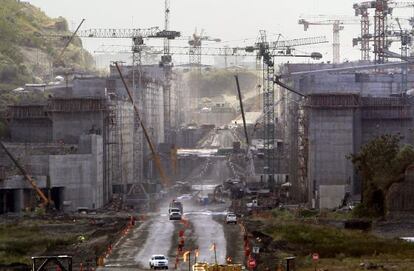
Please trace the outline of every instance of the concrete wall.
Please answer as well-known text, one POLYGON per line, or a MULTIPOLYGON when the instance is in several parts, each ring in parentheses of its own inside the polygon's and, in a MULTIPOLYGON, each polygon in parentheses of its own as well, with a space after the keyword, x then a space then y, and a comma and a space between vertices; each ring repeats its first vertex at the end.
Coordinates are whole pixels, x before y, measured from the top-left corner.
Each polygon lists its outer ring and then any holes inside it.
MULTIPOLYGON (((42 189, 47 188, 46 176, 50 176, 50 188, 63 188, 62 201, 67 202, 63 209, 66 211, 76 211, 78 207, 98 208, 102 207, 105 203, 103 195, 103 144, 102 137, 98 135, 86 135, 81 137, 80 141, 85 145, 91 146, 83 149, 83 153, 73 153, 74 149, 63 149, 52 144, 41 147, 36 144, 32 144, 32 147, 21 144, 8 144, 9 150, 22 162, 27 171, 36 181, 38 187, 42 189), (19 157, 25 158, 20 160, 19 157), (88 154, 85 150, 89 150, 88 154)), ((20 174, 21 173, 13 169, 14 174, 9 176, 6 180, 0 182, 0 192, 9 191, 13 192, 14 204, 14 210, 18 212, 25 207, 30 207, 26 203, 31 194, 23 193, 23 190, 34 192, 32 188, 29 184, 20 174)), ((11 165, 7 158, 0 160, 1 164, 10 167, 11 165)))
MULTIPOLYGON (((379 96, 386 97, 395 94, 399 94, 401 90, 401 77, 399 69, 394 69, 396 70, 382 73, 376 73, 372 70, 342 72, 341 74, 335 73, 322 73, 306 76, 297 77, 301 84, 300 89, 308 93, 321 93, 338 92, 357 93, 363 96, 379 96)), ((289 73, 327 69, 336 68, 344 68, 355 67, 368 64, 367 63, 349 62, 351 63, 331 64, 288 64, 283 67, 284 73, 289 74, 289 73)), ((408 76, 408 89, 414 88, 414 74, 411 72, 408 76)), ((296 89, 300 88, 296 83, 296 89)))
POLYGON ((17 142, 31 142, 44 143, 52 141, 52 123, 50 119, 44 118, 46 119, 13 119, 9 125, 10 132, 12 141, 17 142))
POLYGON ((108 148, 112 148, 113 155, 107 158, 114 161, 110 161, 111 170, 114 171, 112 181, 111 179, 112 185, 125 185, 124 191, 126 191, 126 185, 134 182, 134 129, 134 112, 132 106, 129 102, 120 102, 117 103, 115 114, 116 114, 116 118, 115 122, 117 127, 110 132, 115 134, 110 136, 108 148))
POLYGON ((322 209, 331 209, 336 208, 341 206, 346 190, 346 185, 320 185, 319 188, 319 208, 322 209))
POLYGON ((64 187, 63 196, 65 211, 75 211, 80 207, 86 207, 92 209, 99 208, 104 205, 103 198, 103 159, 103 146, 102 137, 98 135, 90 135, 91 147, 92 152, 88 154, 56 155, 49 155, 49 161, 51 185, 54 187, 64 187))
POLYGON ((87 77, 75 77, 71 86, 67 88, 64 87, 60 88, 53 89, 53 97, 64 97, 66 98, 71 97, 83 98, 81 97, 105 97, 106 93, 106 78, 100 77, 93 77, 89 76, 87 77))
MULTIPOLYGON (((322 185, 326 186, 331 185, 344 185, 351 184, 354 176, 352 163, 345 157, 354 152, 354 109, 332 110, 314 109, 310 111, 309 130, 309 145, 308 176, 310 183, 310 199, 315 191, 319 190, 322 185)), ((322 191, 320 195, 322 198, 322 191)))
POLYGON ((98 77, 78 77, 74 79, 73 84, 73 92, 71 96, 76 97, 105 97, 106 95, 106 78, 98 77))
POLYGON ((102 134, 104 121, 104 112, 55 112, 52 117, 53 127, 53 141, 57 142, 62 141, 67 144, 77 144, 78 142, 79 136, 89 134, 93 129, 94 133, 102 134))
MULTIPOLYGON (((325 104, 325 108, 311 106, 306 108, 308 119, 307 123, 308 131, 306 135, 309 149, 306 154, 308 158, 307 167, 308 202, 315 196, 319 196, 319 203, 325 207, 337 202, 334 198, 339 197, 339 191, 335 186, 344 184, 346 192, 350 192, 355 196, 360 195, 360 179, 349 160, 345 156, 356 152, 365 144, 377 136, 385 134, 399 134, 403 136, 403 143, 414 143, 413 122, 413 108, 391 97, 401 92, 401 77, 397 68, 394 72, 377 73, 373 70, 356 72, 352 71, 337 73, 322 73, 292 77, 286 80, 295 89, 309 95, 330 94, 321 99, 321 104, 325 104), (325 187, 323 191, 319 190, 322 185, 331 185, 332 189, 325 187), (347 101, 343 104, 334 104, 342 99, 347 101), (320 195, 315 195, 316 190, 320 195), (352 94, 357 95, 352 98, 352 94)), ((282 116, 281 120, 285 122, 288 132, 285 137, 287 143, 290 177, 294 184, 298 182, 299 163, 298 128, 300 124, 297 120, 299 114, 297 103, 283 102, 278 106, 283 106, 287 116, 282 116)), ((338 65, 330 64, 287 64, 282 69, 284 74, 333 68, 354 67, 365 63, 343 63, 338 65)), ((414 87, 414 73, 409 73, 408 82, 409 89, 414 87)))

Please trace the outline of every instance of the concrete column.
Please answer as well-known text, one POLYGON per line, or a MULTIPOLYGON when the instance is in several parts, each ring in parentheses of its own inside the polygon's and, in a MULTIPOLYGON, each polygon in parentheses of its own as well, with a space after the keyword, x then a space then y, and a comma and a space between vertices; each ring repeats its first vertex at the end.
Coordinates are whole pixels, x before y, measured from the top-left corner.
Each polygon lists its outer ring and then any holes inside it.
POLYGON ((18 213, 20 213, 24 207, 24 194, 23 189, 17 189, 13 191, 15 212, 18 213))

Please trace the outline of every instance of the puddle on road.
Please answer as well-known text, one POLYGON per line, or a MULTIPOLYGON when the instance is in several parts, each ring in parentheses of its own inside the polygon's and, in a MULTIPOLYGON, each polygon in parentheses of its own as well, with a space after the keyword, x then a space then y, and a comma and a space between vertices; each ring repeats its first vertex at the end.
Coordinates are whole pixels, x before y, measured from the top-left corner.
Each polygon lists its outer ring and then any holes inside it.
POLYGON ((220 211, 218 212, 206 210, 205 211, 201 210, 202 211, 196 211, 184 212, 184 216, 209 216, 224 215, 222 216, 227 215, 228 212, 224 211, 220 211))

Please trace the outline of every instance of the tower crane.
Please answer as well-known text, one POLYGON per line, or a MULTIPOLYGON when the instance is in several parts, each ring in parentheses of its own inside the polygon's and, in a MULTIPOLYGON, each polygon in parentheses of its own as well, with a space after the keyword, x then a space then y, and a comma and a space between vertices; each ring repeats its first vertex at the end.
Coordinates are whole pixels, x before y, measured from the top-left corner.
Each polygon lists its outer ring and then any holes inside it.
POLYGON ((303 25, 306 32, 310 25, 332 25, 333 29, 333 63, 336 64, 340 62, 340 31, 344 30, 344 25, 356 25, 360 23, 359 21, 352 17, 348 18, 337 16, 328 16, 320 15, 322 16, 301 17, 298 23, 303 25))
MULTIPOLYGON (((164 128, 165 132, 164 136, 165 138, 164 142, 172 142, 172 137, 171 110, 171 99, 172 77, 172 58, 170 54, 170 41, 168 38, 164 38, 164 53, 161 59, 161 63, 160 63, 164 70, 165 77, 163 89, 164 109, 164 128)), ((170 0, 165 0, 165 5, 164 16, 165 18, 164 31, 169 31, 170 21, 170 0)))
POLYGON ((374 48, 375 62, 380 64, 385 62, 386 56, 385 52, 387 49, 387 17, 393 14, 393 9, 414 7, 414 1, 409 1, 401 2, 385 0, 372 0, 370 1, 366 1, 354 4, 355 16, 361 16, 361 36, 359 39, 361 42, 361 56, 362 60, 369 60, 369 43, 372 36, 369 34, 369 9, 375 9, 374 22, 374 32, 373 36, 374 42, 374 48))
MULTIPOLYGON (((295 47, 328 43, 326 36, 319 36, 315 37, 279 41, 277 42, 269 42, 269 48, 273 51, 272 56, 275 57, 309 57, 317 59, 321 57, 320 53, 302 54, 295 54, 295 47)), ((239 47, 202 47, 201 52, 202 56, 252 56, 256 56, 255 52, 259 50, 258 44, 253 46, 239 47)), ((108 46, 106 47, 102 47, 102 50, 97 50, 93 53, 120 53, 131 54, 131 49, 113 49, 116 48, 120 48, 120 46, 108 46)), ((170 55, 181 55, 188 56, 192 47, 170 46, 170 55)), ((142 49, 145 54, 154 55, 159 55, 163 53, 160 46, 147 46, 143 45, 142 49), (152 50, 145 50, 147 49, 154 49, 152 50)))
MULTIPOLYGON (((276 129, 275 124, 275 85, 276 81, 274 57, 303 57, 317 59, 323 58, 321 54, 316 52, 309 54, 295 54, 294 50, 296 46, 315 45, 329 42, 324 36, 298 39, 268 42, 267 38, 266 31, 260 31, 260 36, 257 43, 252 46, 242 47, 235 47, 231 48, 227 47, 221 48, 201 47, 201 55, 218 56, 226 57, 230 54, 236 56, 254 56, 262 61, 263 67, 263 106, 264 150, 266 154, 265 159, 265 172, 272 180, 275 173, 275 160, 276 156, 275 147, 275 136, 276 129)), ((170 47, 170 55, 189 55, 193 47, 170 47)), ((130 51, 116 51, 123 53, 130 53, 130 51)))
POLYGON ((190 47, 189 56, 189 63, 191 67, 197 69, 197 73, 201 73, 201 61, 202 55, 201 51, 203 41, 206 41, 221 42, 221 39, 216 38, 212 38, 204 35, 204 30, 201 31, 200 34, 197 34, 197 29, 195 29, 195 31, 191 37, 189 39, 188 43, 190 47))
POLYGON ((397 19, 397 22, 400 30, 401 48, 401 60, 405 62, 401 68, 401 81, 402 79, 401 86, 401 93, 408 90, 408 64, 407 60, 408 56, 408 49, 412 42, 412 37, 408 31, 402 29, 399 19, 397 19))
MULTIPOLYGON (((159 27, 144 28, 146 29, 137 28, 123 29, 112 28, 98 29, 100 28, 82 30, 78 31, 76 36, 83 38, 110 39, 132 39, 133 49, 132 51, 133 55, 133 61, 138 64, 141 62, 140 57, 141 49, 144 44, 144 39, 163 39, 169 41, 177 38, 181 36, 181 33, 177 31, 165 30, 160 30, 159 27)), ((56 37, 65 39, 69 39, 72 35, 57 35, 39 34, 43 36, 56 37)), ((164 55, 166 51, 169 49, 164 49, 164 55)))
MULTIPOLYGON (((274 57, 279 44, 279 42, 268 43, 266 31, 261 30, 255 50, 257 53, 257 58, 262 60, 263 66, 263 115, 264 139, 265 164, 264 171, 269 177, 268 181, 270 186, 274 184, 274 180, 276 155, 276 134, 275 111, 275 87, 276 79, 274 57)), ((289 42, 280 42, 280 46, 285 48, 286 53, 290 52, 292 47, 304 45, 309 45, 313 43, 311 40, 299 39, 298 40, 289 42)), ((316 59, 320 59, 323 55, 316 53, 312 53, 309 57, 316 59)), ((320 43, 319 41, 315 40, 314 43, 320 43)))
MULTIPOLYGON (((78 31, 77 36, 84 38, 117 39, 131 39, 133 43, 132 49, 133 63, 138 66, 139 75, 140 77, 140 69, 142 48, 144 44, 144 39, 163 39, 169 41, 178 37, 180 37, 181 33, 177 31, 173 31, 166 29, 161 31, 157 26, 145 29, 91 29, 78 31)), ((151 140, 147 136, 146 139, 152 153, 157 169, 160 174, 162 183, 165 187, 169 185, 169 181, 161 164, 156 162, 159 161, 159 156, 152 144, 151 140)), ((166 55, 169 56, 169 48, 164 47, 162 62, 163 64, 168 63, 166 55)), ((133 70, 133 76, 135 76, 135 67, 133 70)), ((66 37, 61 35, 57 37, 66 37)), ((171 57, 169 57, 170 61, 171 57)))
POLYGON ((145 29, 91 29, 79 31, 77 36, 84 38, 96 38, 107 39, 112 38, 131 39, 133 44, 132 54, 133 58, 133 83, 135 88, 135 77, 136 71, 135 67, 138 67, 138 76, 141 77, 141 61, 142 47, 144 44, 144 39, 164 39, 164 46, 160 64, 163 67, 165 75, 165 80, 163 88, 164 90, 163 94, 165 103, 164 117, 165 137, 165 141, 167 142, 171 140, 171 85, 171 64, 172 60, 169 52, 170 44, 170 40, 180 37, 181 33, 177 31, 173 31, 169 30, 169 17, 170 11, 169 0, 165 0, 165 30, 160 30, 158 26, 145 29))

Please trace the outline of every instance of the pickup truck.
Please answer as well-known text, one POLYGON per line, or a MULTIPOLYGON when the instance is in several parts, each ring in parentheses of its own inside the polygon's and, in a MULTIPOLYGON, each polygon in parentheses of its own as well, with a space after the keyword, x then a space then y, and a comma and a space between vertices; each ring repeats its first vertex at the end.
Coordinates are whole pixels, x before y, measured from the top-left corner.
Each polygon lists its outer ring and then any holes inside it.
POLYGON ((174 200, 170 203, 169 208, 169 213, 174 209, 179 209, 180 213, 183 213, 183 206, 181 202, 174 200))
POLYGON ((163 269, 168 269, 168 258, 163 255, 152 255, 152 256, 149 261, 149 265, 151 269, 158 269, 156 268, 163 269))

